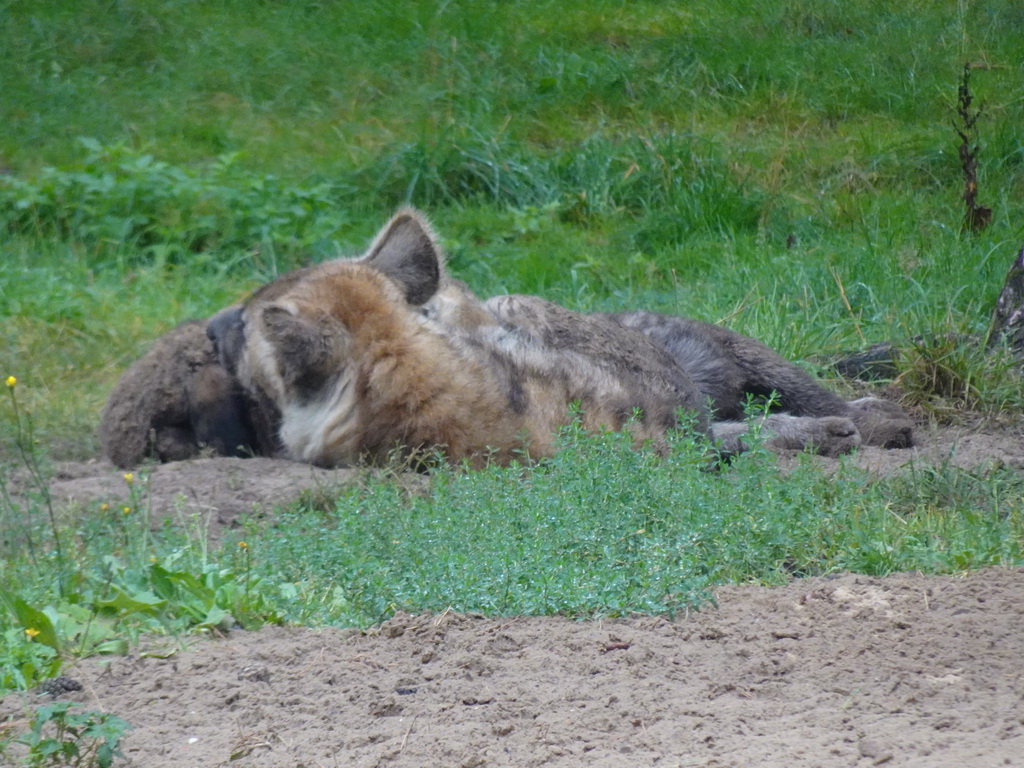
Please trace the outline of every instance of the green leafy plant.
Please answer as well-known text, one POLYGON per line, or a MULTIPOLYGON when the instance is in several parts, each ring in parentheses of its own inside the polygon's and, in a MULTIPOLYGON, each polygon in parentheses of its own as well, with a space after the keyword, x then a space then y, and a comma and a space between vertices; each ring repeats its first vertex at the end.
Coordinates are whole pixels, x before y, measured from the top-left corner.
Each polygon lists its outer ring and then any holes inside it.
POLYGON ((20 626, 6 626, 0 634, 0 688, 25 690, 34 687, 44 680, 56 676, 64 663, 57 649, 50 644, 36 641, 38 631, 33 625, 26 628, 20 626))
POLYGON ((0 224, 13 233, 26 233, 41 237, 68 238, 102 250, 109 243, 130 245, 136 254, 131 263, 179 263, 186 254, 214 250, 236 250, 248 254, 251 265, 276 272, 275 254, 280 250, 292 256, 325 240, 347 219, 338 207, 338 192, 325 183, 307 188, 287 184, 270 175, 257 176, 236 167, 235 156, 224 155, 202 170, 176 167, 124 145, 104 145, 93 139, 80 139, 86 155, 80 165, 64 169, 45 167, 35 179, 7 178, 0 181, 0 224))
POLYGON ((78 704, 60 701, 37 707, 29 722, 29 731, 0 746, 0 755, 8 752, 12 743, 26 748, 25 754, 19 758, 19 764, 36 768, 67 766, 73 768, 111 768, 115 758, 121 756, 120 743, 130 724, 116 715, 94 711, 74 711, 78 704))

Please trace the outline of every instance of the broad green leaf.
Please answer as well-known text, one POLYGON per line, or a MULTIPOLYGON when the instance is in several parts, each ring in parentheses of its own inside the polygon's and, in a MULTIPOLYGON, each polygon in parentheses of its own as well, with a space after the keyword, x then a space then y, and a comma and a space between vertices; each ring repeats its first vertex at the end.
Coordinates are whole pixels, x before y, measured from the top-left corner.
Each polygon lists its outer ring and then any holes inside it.
POLYGON ((141 591, 129 594, 115 587, 116 593, 113 599, 97 601, 96 606, 100 608, 110 608, 125 613, 136 613, 155 614, 166 605, 166 601, 151 592, 141 591))
POLYGON ((29 605, 25 601, 15 594, 6 590, 0 589, 0 598, 8 607, 28 634, 36 641, 59 651, 60 645, 54 626, 50 619, 44 612, 29 605))

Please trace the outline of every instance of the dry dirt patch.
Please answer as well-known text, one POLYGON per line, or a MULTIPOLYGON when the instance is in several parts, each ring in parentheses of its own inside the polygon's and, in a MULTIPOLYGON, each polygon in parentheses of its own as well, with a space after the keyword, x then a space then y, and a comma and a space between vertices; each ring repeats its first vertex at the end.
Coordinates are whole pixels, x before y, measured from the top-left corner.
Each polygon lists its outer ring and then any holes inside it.
MULTIPOLYGON (((898 574, 881 580, 854 575, 800 580, 780 588, 732 586, 717 590, 718 606, 671 621, 655 618, 579 622, 559 617, 485 619, 464 615, 399 615, 370 632, 276 628, 193 641, 169 658, 147 657, 140 649, 128 657, 82 661, 67 672, 85 685, 77 700, 120 715, 135 725, 124 743, 128 764, 149 768, 371 766, 767 766, 1020 766, 1024 760, 1024 570, 989 569, 958 578, 898 574)), ((0 714, 15 714, 29 697, 7 696, 0 714)))
MULTIPOLYGON (((137 473, 134 494, 148 503, 154 524, 197 516, 207 524, 214 539, 226 527, 237 526, 244 515, 268 515, 274 506, 296 500, 304 491, 325 498, 338 489, 367 477, 367 470, 341 469, 328 470, 296 462, 265 458, 241 459, 220 457, 198 459, 155 466, 137 473)), ((921 426, 915 435, 919 445, 911 449, 887 450, 876 447, 861 447, 854 456, 842 458, 881 476, 894 474, 912 466, 923 467, 947 465, 978 470, 1001 466, 1024 468, 1024 430, 1020 426, 984 431, 965 428, 921 426)), ((131 492, 124 479, 123 472, 104 460, 59 464, 50 490, 60 506, 105 502, 112 504, 132 503, 131 492)), ((408 474, 401 479, 413 488, 426 488, 429 481, 425 476, 408 474)), ((840 460, 815 457, 825 467, 837 467, 840 460)), ((23 476, 13 490, 28 488, 23 476)), ((782 464, 794 462, 794 456, 780 457, 782 464)))

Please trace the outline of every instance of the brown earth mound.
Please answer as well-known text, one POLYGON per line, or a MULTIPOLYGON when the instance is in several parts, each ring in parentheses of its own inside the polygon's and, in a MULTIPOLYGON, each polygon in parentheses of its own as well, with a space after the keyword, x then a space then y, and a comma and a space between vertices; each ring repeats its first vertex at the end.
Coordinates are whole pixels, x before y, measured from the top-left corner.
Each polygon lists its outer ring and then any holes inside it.
MULTIPOLYGON (((926 577, 907 573, 879 579, 850 575, 802 580, 777 589, 737 585, 717 590, 718 606, 672 621, 656 617, 583 623, 557 617, 484 619, 463 615, 399 615, 372 632, 275 628, 196 641, 167 659, 145 655, 146 645, 128 657, 85 660, 67 672, 85 687, 71 696, 91 708, 115 712, 135 725, 123 743, 127 764, 149 768, 379 766, 581 766, 819 766, 1020 766, 1024 758, 1024 570, 991 569, 961 577, 926 577)), ((20 707, 39 701, 31 695, 6 697, 0 714, 20 716, 20 707)))

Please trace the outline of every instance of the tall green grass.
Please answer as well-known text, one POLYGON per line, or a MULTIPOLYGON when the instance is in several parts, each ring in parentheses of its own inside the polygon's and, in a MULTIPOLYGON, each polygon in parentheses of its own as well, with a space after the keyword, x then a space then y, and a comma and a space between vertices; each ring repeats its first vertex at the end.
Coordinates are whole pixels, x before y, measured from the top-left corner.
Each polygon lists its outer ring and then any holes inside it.
MULTIPOLYGON (((693 7, 652 2, 468 3, 270 4, 218 3, 8 3, 0 20, 0 164, 8 173, 0 178, 0 316, 4 317, 0 367, 24 378, 27 396, 70 404, 38 415, 42 433, 61 436, 59 455, 84 455, 94 449, 90 426, 115 375, 155 336, 182 319, 209 314, 275 273, 312 260, 358 252, 395 206, 409 201, 429 211, 446 239, 453 270, 481 293, 537 292, 580 309, 646 307, 724 322, 798 358, 821 357, 886 339, 973 337, 983 334, 1001 279, 1021 240, 1020 201, 1024 196, 1021 88, 1022 14, 1007 0, 956 5, 787 2, 754 7, 724 0, 693 7), (980 201, 994 210, 993 225, 978 237, 960 234, 962 178, 951 119, 963 63, 972 62, 975 104, 981 106, 980 201)), ((990 387, 981 371, 976 393, 960 400, 1000 410, 1020 403, 998 377, 990 387)))

